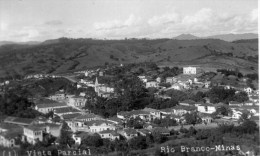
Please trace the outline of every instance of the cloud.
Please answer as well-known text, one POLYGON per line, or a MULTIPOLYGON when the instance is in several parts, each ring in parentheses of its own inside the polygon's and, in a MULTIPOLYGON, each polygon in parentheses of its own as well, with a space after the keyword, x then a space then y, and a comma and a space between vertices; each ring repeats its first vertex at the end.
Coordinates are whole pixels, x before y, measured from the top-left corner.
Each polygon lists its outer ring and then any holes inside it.
POLYGON ((98 22, 93 24, 96 31, 97 30, 108 30, 121 29, 127 27, 136 26, 141 22, 141 18, 139 17, 134 16, 136 15, 131 14, 127 19, 122 21, 123 20, 115 20, 104 22, 98 22))
POLYGON ((62 21, 58 20, 51 20, 53 21, 48 21, 43 24, 53 26, 59 25, 62 25, 64 23, 62 21))
POLYGON ((175 13, 171 13, 173 14, 165 14, 161 16, 155 16, 148 20, 148 24, 151 26, 157 26, 163 24, 173 24, 179 22, 180 18, 179 14, 175 13))

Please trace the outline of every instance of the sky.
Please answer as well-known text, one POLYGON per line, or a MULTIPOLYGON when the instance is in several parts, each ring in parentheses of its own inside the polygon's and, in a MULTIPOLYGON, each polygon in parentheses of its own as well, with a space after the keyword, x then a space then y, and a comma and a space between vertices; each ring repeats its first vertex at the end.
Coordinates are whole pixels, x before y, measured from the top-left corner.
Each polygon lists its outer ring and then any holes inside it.
POLYGON ((213 35, 232 33, 258 33, 258 5, 257 0, 0 0, 0 41, 14 41, 18 42, 35 41, 41 41, 63 37, 76 38, 120 39, 123 38, 171 38, 183 34, 192 34, 201 37, 213 35))

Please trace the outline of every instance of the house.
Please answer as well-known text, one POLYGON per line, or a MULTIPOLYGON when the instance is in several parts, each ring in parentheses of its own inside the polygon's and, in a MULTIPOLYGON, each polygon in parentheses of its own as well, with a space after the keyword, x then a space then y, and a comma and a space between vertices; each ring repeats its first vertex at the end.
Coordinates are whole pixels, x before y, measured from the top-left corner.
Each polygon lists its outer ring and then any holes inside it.
POLYGON ((197 74, 197 68, 195 67, 183 67, 183 74, 189 74, 187 75, 193 74, 197 74))
POLYGON ((205 124, 212 123, 213 119, 209 114, 201 113, 200 112, 200 116, 203 124, 204 123, 205 124))
POLYGON ((173 114, 177 115, 178 116, 182 116, 183 114, 190 113, 196 110, 196 107, 194 106, 184 106, 178 105, 174 107, 173 108, 173 114))
POLYGON ((147 107, 143 109, 143 111, 151 113, 149 114, 153 116, 152 117, 153 119, 158 118, 156 119, 161 119, 161 111, 159 110, 154 109, 150 108, 147 108, 147 107))
POLYGON ((249 101, 245 101, 244 104, 244 105, 251 106, 253 105, 253 101, 247 100, 249 101))
POLYGON ((256 103, 259 103, 259 96, 251 96, 250 95, 249 100, 254 102, 256 103))
POLYGON ((120 136, 116 131, 112 130, 106 130, 102 131, 98 132, 98 133, 101 137, 103 139, 108 139, 112 140, 119 139, 120 136))
POLYGON ((159 85, 158 84, 158 82, 154 81, 148 81, 150 82, 146 82, 146 88, 155 87, 156 89, 159 85))
POLYGON ((138 134, 136 130, 135 129, 127 128, 129 129, 124 129, 123 132, 123 136, 128 140, 138 136, 138 134))
POLYGON ((76 107, 80 107, 80 108, 84 107, 87 101, 87 99, 83 97, 79 96, 72 96, 74 97, 69 97, 67 103, 68 105, 76 107))
POLYGON ((91 135, 87 132, 77 132, 72 135, 72 139, 74 140, 76 145, 80 145, 82 141, 86 136, 91 135))
POLYGON ((210 114, 214 113, 219 106, 220 105, 214 104, 216 105, 208 103, 206 103, 196 106, 198 111, 202 113, 205 113, 210 114))
POLYGON ((66 96, 64 92, 63 91, 59 91, 57 92, 53 95, 49 96, 48 98, 55 101, 62 101, 66 99, 66 96))
POLYGON ((101 119, 102 118, 92 113, 86 113, 88 114, 84 114, 75 118, 77 120, 87 122, 85 121, 89 121, 101 119))
POLYGON ((70 128, 71 128, 72 132, 82 131, 87 132, 89 132, 89 127, 88 126, 84 124, 84 121, 76 120, 77 119, 73 119, 71 120, 67 120, 66 122, 70 128))
POLYGON ((161 79, 162 78, 158 77, 156 78, 156 82, 161 83, 161 79))
POLYGON ((166 83, 168 83, 172 84, 177 82, 177 79, 174 77, 167 77, 166 79, 166 83))
POLYGON ((5 123, 1 123, 0 126, 0 146, 11 148, 9 147, 19 147, 19 146, 16 141, 17 136, 23 134, 23 130, 21 126, 7 124, 5 123))
POLYGON ((60 115, 60 118, 64 120, 71 120, 76 118, 82 115, 82 113, 72 113, 70 114, 66 114, 60 115))
POLYGON ((86 124, 89 128, 89 132, 95 133, 98 132, 106 130, 115 130, 116 128, 116 127, 113 122, 108 121, 104 120, 92 120, 94 121, 90 121, 86 122, 86 124))
POLYGON ((80 113, 82 112, 72 107, 68 106, 67 107, 57 108, 54 109, 54 114, 55 114, 59 116, 66 114, 80 113))
POLYGON ((138 78, 143 82, 145 83, 149 80, 145 77, 147 76, 138 76, 138 78))
POLYGON ((229 104, 229 106, 242 106, 244 104, 239 102, 234 101, 230 101, 229 104))
POLYGON ((176 90, 183 90, 185 88, 183 86, 177 83, 174 84, 170 87, 176 90))
POLYGON ((51 103, 46 103, 36 104, 35 109, 36 110, 42 113, 46 114, 52 111, 54 111, 54 109, 59 108, 66 107, 68 106, 64 103, 54 102, 54 101, 51 103))
POLYGON ((180 100, 179 105, 186 106, 195 106, 195 101, 191 100, 183 100, 185 101, 181 101, 180 100))
POLYGON ((34 144, 38 141, 43 141, 43 129, 42 127, 34 126, 27 126, 23 128, 24 132, 24 135, 28 143, 33 144, 34 144))
POLYGON ((245 88, 244 87, 244 91, 248 94, 251 94, 253 91, 253 89, 249 87, 245 88))
POLYGON ((135 131, 137 131, 139 135, 144 136, 146 136, 152 133, 151 132, 149 129, 138 129, 135 131))
POLYGON ((206 81, 204 84, 205 88, 209 88, 211 84, 211 82, 210 81, 206 81))

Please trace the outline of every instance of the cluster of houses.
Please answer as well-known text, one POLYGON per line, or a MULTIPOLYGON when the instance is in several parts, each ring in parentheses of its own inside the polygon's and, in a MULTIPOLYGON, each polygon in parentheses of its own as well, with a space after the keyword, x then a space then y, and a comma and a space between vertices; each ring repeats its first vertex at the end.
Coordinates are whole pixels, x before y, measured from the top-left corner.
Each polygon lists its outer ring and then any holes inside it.
MULTIPOLYGON (((197 112, 204 123, 210 124, 213 121, 212 114, 216 112, 218 108, 225 104, 211 104, 208 100, 204 103, 199 102, 195 102, 191 100, 180 101, 178 106, 159 110, 150 108, 146 108, 139 110, 135 110, 124 112, 118 112, 116 116, 105 119, 84 109, 83 109, 88 99, 85 94, 81 94, 78 96, 65 94, 64 90, 60 90, 47 98, 39 99, 34 99, 35 106, 35 110, 45 114, 53 112, 54 116, 59 118, 67 123, 73 133, 72 137, 77 145, 81 144, 82 140, 88 135, 98 134, 101 138, 113 140, 123 137, 128 140, 139 135, 145 136, 154 132, 160 133, 162 135, 170 135, 170 130, 165 127, 158 127, 151 122, 156 119, 163 119, 169 117, 170 119, 174 119, 180 124, 184 124, 186 123, 184 115, 188 113, 197 112), (126 126, 127 121, 132 118, 139 118, 145 123, 142 129, 134 129, 126 126)), ((59 137, 63 122, 59 122, 49 119, 39 117, 35 119, 27 119, 7 116, 0 123, 0 145, 6 147, 17 147, 16 139, 19 138, 24 141, 34 144, 38 141, 42 141, 45 133, 55 137, 59 137)), ((197 74, 200 73, 200 69, 193 67, 183 67, 183 74, 173 77, 167 77, 165 82, 171 84, 171 88, 178 90, 187 89, 194 85, 202 86, 209 89, 210 83, 209 81, 201 82, 198 81, 197 74)), ((242 103, 235 102, 233 101, 229 103, 229 107, 233 112, 228 116, 234 120, 238 120, 242 114, 242 113, 246 111, 250 113, 251 117, 259 118, 259 95, 258 91, 254 91, 250 88, 243 89, 249 94, 249 101, 242 103)), ((98 96, 107 98, 115 95, 115 89, 105 84, 99 84, 97 77, 95 82, 88 82, 82 79, 79 82, 80 87, 84 86, 93 87, 98 96)), ((154 87, 159 89, 159 84, 163 80, 159 77, 154 80, 150 80, 145 76, 138 76, 140 80, 145 83, 146 88, 154 87)), ((92 71, 84 71, 85 76, 89 76, 95 72, 92 71)), ((103 76, 103 72, 99 72, 99 76, 103 76)))
POLYGON ((23 78, 26 79, 36 79, 51 78, 56 78, 60 77, 60 76, 52 74, 31 74, 33 75, 28 75, 23 78))

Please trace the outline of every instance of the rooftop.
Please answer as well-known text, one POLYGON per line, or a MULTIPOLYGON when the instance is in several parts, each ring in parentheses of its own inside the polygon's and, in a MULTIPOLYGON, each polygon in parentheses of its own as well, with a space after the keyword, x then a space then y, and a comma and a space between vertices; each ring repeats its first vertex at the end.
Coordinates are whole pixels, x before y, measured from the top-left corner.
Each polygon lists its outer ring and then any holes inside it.
POLYGON ((68 106, 69 107, 55 108, 54 111, 55 113, 60 114, 70 112, 74 112, 75 113, 80 112, 80 111, 72 107, 68 106))
POLYGON ((116 131, 112 130, 105 130, 98 133, 103 134, 112 134, 114 136, 119 136, 119 135, 116 131))
POLYGON ((113 124, 113 122, 105 120, 91 120, 93 121, 88 121, 85 123, 89 126, 98 126, 104 124, 113 124))
POLYGON ((97 117, 95 114, 91 113, 87 114, 86 114, 76 117, 76 119, 82 119, 93 118, 97 117))
POLYGON ((27 125, 31 124, 34 120, 35 119, 26 118, 12 117, 11 116, 7 117, 4 121, 6 123, 11 123, 21 125, 27 125))
POLYGON ((42 104, 44 103, 40 104, 37 104, 37 107, 40 108, 47 108, 52 107, 52 108, 56 107, 60 107, 65 106, 63 107, 68 106, 64 103, 61 103, 56 102, 52 103, 48 103, 42 104))
POLYGON ((66 114, 62 115, 63 119, 66 120, 73 119, 77 117, 83 115, 80 113, 74 113, 72 114, 66 114))

